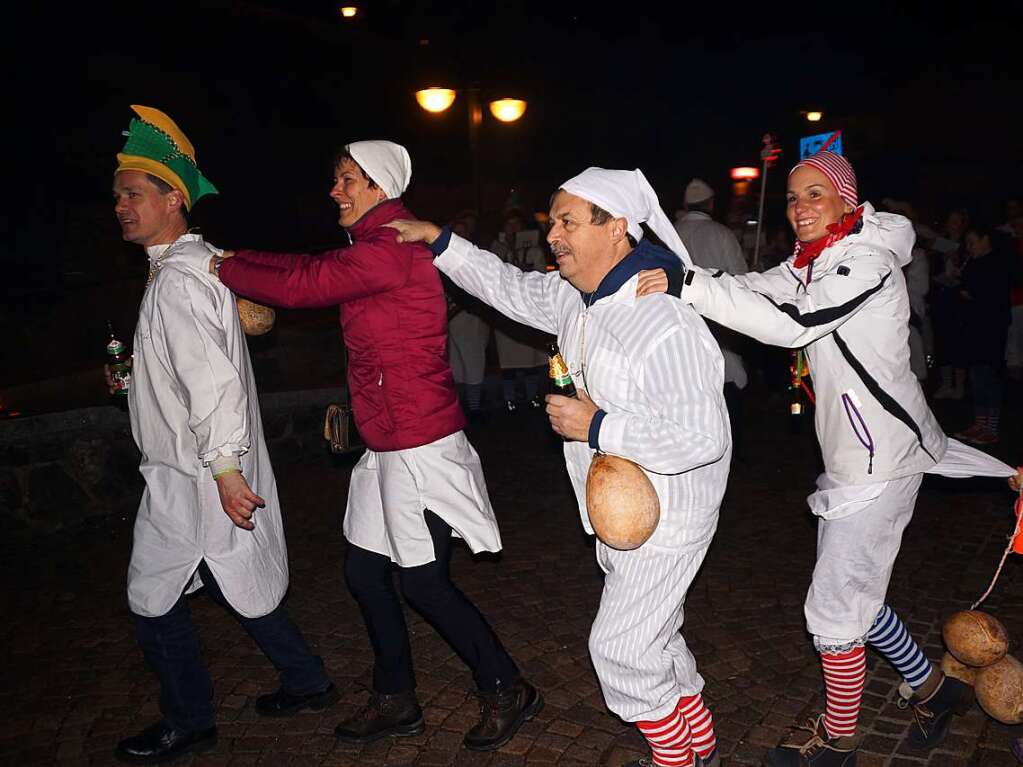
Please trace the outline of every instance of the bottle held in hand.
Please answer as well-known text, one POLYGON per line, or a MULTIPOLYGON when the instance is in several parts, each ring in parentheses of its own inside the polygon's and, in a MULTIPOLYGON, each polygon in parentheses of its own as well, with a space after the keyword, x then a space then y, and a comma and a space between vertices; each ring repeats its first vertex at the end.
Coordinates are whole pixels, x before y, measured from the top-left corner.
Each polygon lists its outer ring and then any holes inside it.
POLYGON ((123 342, 115 337, 112 327, 112 323, 107 321, 109 337, 106 345, 107 367, 109 372, 110 384, 115 400, 120 403, 127 401, 127 396, 131 386, 131 364, 130 357, 123 342))
POLYGON ((549 377, 551 381, 551 393, 573 398, 577 398, 577 391, 568 368, 561 354, 557 342, 549 344, 549 377))

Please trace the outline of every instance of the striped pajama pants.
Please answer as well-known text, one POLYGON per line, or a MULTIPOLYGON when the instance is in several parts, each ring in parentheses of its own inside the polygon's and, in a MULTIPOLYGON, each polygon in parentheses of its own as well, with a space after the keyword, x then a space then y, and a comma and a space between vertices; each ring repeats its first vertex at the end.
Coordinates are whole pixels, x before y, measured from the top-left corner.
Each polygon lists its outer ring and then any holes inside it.
POLYGON ((597 560, 606 575, 599 610, 590 631, 589 651, 608 708, 626 722, 662 720, 675 709, 681 696, 695 695, 703 689, 704 679, 697 673, 695 660, 679 631, 683 623, 683 605, 687 591, 702 563, 710 543, 709 538, 705 545, 682 551, 645 545, 631 551, 619 551, 596 541, 597 560))

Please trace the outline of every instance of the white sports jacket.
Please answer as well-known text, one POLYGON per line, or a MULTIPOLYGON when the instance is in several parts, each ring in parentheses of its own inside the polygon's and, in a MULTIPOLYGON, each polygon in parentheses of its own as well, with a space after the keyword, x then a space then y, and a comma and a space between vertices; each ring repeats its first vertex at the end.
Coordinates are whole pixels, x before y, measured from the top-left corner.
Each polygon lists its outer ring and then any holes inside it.
POLYGON ((688 271, 681 294, 701 315, 769 344, 792 348, 805 347, 816 396, 816 429, 828 474, 843 484, 868 484, 924 472, 944 457, 948 441, 926 403, 923 392, 910 367, 909 330, 909 299, 901 267, 910 262, 915 235, 909 220, 901 216, 877 212, 865 202, 861 228, 824 250, 809 266, 796 270, 792 259, 766 272, 737 276, 695 269, 688 271))

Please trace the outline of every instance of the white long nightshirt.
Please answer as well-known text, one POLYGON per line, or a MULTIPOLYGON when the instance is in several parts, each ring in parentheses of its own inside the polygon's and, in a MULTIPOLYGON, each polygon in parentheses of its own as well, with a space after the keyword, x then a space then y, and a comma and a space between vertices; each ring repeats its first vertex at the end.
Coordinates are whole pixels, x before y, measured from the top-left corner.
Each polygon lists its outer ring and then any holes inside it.
POLYGON ((195 567, 204 558, 228 601, 243 616, 253 618, 267 614, 278 605, 288 586, 288 564, 277 490, 263 436, 257 395, 245 338, 240 328, 234 295, 207 271, 211 250, 198 235, 185 234, 170 245, 146 248, 151 261, 160 265, 142 300, 134 342, 133 378, 128 401, 133 435, 142 455, 140 469, 146 484, 135 523, 133 548, 128 575, 128 594, 131 611, 150 618, 166 614, 185 590, 193 591, 201 586, 195 567), (252 490, 266 501, 266 507, 254 511, 252 532, 235 526, 223 511, 209 462, 225 456, 239 456, 242 471, 252 490))

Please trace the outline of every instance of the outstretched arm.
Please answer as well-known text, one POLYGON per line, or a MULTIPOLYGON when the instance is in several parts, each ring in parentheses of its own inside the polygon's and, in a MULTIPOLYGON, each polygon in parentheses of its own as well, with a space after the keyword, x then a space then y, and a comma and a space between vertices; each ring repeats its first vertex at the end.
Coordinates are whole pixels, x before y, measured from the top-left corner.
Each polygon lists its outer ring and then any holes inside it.
POLYGON ((221 281, 234 292, 266 304, 296 308, 306 308, 332 306, 394 289, 406 283, 411 269, 412 249, 388 247, 376 242, 360 242, 348 248, 329 251, 318 255, 287 257, 280 260, 247 258, 244 252, 220 262, 218 273, 221 281))
POLYGON ((397 220, 386 224, 398 231, 400 242, 427 242, 437 257, 434 264, 458 286, 511 319, 549 333, 557 333, 557 313, 555 303, 558 275, 535 272, 525 272, 454 234, 447 228, 442 229, 431 223, 421 221, 397 220))
POLYGON ((768 344, 790 348, 802 347, 833 332, 877 297, 892 278, 895 267, 891 257, 877 254, 863 254, 849 260, 835 271, 830 271, 804 288, 795 275, 776 269, 764 274, 735 277, 727 274, 689 271, 680 297, 705 317, 768 344))

